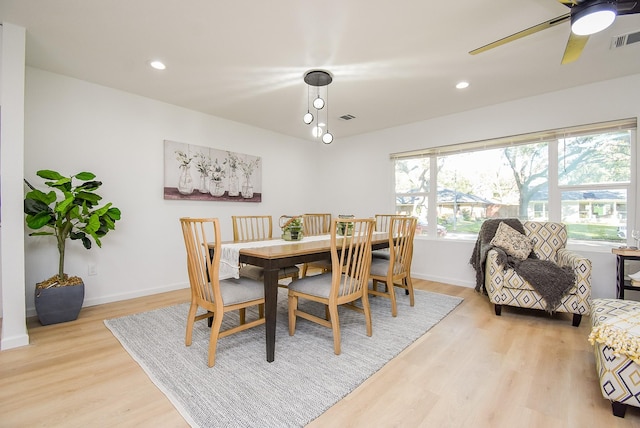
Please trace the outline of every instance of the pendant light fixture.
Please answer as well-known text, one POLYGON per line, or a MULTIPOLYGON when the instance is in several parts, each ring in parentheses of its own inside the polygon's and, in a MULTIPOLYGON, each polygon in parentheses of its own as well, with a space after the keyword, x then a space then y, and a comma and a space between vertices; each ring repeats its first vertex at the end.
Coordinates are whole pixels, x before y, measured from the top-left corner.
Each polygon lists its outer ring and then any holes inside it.
POLYGON ((304 74, 304 80, 308 87, 308 107, 307 112, 303 118, 304 123, 308 125, 313 124, 312 135, 316 138, 321 138, 324 144, 330 144, 333 140, 333 135, 329 132, 328 109, 328 86, 333 80, 332 76, 329 72, 322 70, 310 70, 304 74), (325 110, 325 121, 320 123, 320 111, 325 110), (315 98, 311 104, 311 94, 312 87, 316 88, 315 98), (321 97, 321 88, 325 88, 324 94, 325 98, 321 97), (311 108, 315 109, 315 115, 311 112, 311 108), (323 130, 323 126, 326 126, 326 131, 323 130), (315 125, 313 123, 315 119, 315 125))

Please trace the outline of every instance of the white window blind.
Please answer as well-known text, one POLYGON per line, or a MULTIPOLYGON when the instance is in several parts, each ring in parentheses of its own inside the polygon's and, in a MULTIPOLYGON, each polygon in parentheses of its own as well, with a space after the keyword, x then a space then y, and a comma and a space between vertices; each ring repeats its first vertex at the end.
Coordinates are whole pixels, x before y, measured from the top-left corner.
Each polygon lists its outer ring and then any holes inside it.
POLYGON ((557 129, 484 140, 411 151, 394 153, 390 154, 390 158, 394 160, 401 159, 460 153, 476 150, 492 149, 509 146, 527 144, 600 133, 604 133, 628 130, 637 128, 637 118, 628 118, 624 119, 557 129))

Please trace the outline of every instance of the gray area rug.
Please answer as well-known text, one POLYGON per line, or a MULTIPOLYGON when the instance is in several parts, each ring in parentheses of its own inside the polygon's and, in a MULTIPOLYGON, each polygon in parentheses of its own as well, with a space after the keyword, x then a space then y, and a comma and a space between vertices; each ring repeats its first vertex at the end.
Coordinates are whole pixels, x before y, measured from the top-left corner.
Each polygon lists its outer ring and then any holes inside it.
MULTIPOLYGON (((109 320, 105 320, 105 324, 152 380, 166 395, 192 427, 299 427, 309 423, 354 389, 441 320, 461 302, 462 298, 415 290, 415 307, 409 307, 409 300, 402 290, 398 293, 398 317, 392 318, 389 299, 371 297, 373 336, 368 338, 363 315, 342 307, 339 313, 342 339, 342 353, 338 356, 333 353, 332 330, 299 318, 294 336, 288 336, 286 289, 279 291, 275 362, 266 362, 265 329, 261 326, 219 339, 215 367, 207 368, 209 329, 205 320, 195 323, 192 346, 186 348, 184 341, 188 303, 109 320)), ((314 302, 301 302, 300 307, 324 317, 324 308, 314 302)), ((237 312, 225 315, 222 327, 238 324, 237 312)), ((255 312, 247 315, 248 321, 256 316, 255 312)))

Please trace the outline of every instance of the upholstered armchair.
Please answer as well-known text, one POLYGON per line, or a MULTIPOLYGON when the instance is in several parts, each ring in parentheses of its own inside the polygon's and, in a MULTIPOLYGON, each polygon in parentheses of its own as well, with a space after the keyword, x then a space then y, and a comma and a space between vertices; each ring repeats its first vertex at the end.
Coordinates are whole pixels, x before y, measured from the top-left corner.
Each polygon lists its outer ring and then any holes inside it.
MULTIPOLYGON (((549 222, 525 221, 523 224, 525 235, 532 241, 534 254, 541 260, 548 260, 561 267, 569 266, 575 275, 575 283, 564 296, 556 307, 552 308, 551 312, 564 312, 573 314, 573 326, 577 327, 580 323, 582 315, 589 315, 591 301, 591 261, 566 249, 567 237, 566 227, 563 223, 549 222)), ((499 263, 499 251, 494 248, 488 250, 486 260, 484 286, 490 300, 495 306, 495 314, 500 316, 503 305, 549 310, 543 297, 511 267, 504 263, 499 263)))

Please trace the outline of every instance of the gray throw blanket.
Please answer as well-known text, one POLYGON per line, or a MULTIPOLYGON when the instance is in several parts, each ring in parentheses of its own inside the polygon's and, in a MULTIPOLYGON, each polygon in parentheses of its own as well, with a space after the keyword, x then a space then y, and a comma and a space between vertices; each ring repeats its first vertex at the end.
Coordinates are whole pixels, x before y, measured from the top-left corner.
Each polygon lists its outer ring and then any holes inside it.
POLYGON ((526 260, 519 260, 505 253, 501 248, 493 246, 490 243, 500 223, 504 222, 524 235, 524 228, 519 219, 513 218, 489 219, 484 222, 479 233, 470 261, 476 272, 476 291, 486 294, 484 281, 485 277, 486 256, 489 250, 494 248, 498 253, 498 263, 502 266, 507 266, 513 269, 524 279, 544 298, 547 312, 553 312, 576 281, 573 270, 569 267, 560 267, 550 261, 538 259, 533 250, 526 260))

